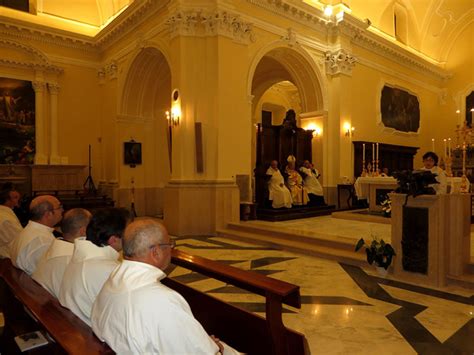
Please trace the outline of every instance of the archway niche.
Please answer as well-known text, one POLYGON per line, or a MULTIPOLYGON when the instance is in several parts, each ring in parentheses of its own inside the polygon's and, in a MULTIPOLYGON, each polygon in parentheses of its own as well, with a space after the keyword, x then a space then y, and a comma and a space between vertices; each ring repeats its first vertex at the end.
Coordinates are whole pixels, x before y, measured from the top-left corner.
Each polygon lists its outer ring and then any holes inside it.
POLYGON ((163 210, 164 187, 170 178, 170 166, 169 135, 168 124, 165 113, 170 109, 171 95, 171 70, 167 60, 161 51, 152 47, 148 47, 141 50, 132 61, 124 85, 118 120, 118 139, 121 156, 119 160, 120 172, 119 205, 131 205, 131 191, 133 186, 135 193, 135 206, 138 215, 161 215, 163 210), (133 140, 142 144, 142 164, 134 167, 125 165, 123 161, 123 143, 133 140))

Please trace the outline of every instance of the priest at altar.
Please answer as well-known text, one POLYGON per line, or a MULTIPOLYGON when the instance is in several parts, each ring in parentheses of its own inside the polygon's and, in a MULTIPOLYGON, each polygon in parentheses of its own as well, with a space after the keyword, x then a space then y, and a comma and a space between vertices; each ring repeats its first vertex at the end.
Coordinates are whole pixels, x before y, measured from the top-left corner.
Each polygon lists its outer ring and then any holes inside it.
POLYGON ((274 159, 267 170, 266 174, 269 179, 268 185, 269 193, 269 200, 272 201, 272 207, 275 208, 284 208, 282 207, 291 208, 292 206, 292 198, 290 192, 284 183, 284 179, 278 167, 278 162, 274 159))

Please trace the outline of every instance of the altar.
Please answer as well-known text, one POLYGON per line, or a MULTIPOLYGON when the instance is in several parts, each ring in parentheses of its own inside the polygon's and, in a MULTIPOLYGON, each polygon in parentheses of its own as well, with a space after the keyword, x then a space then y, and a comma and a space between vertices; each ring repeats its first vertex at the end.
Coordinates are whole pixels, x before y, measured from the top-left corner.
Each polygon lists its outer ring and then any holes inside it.
POLYGON ((361 177, 357 178, 354 184, 355 193, 358 199, 367 199, 369 203, 369 211, 373 212, 377 212, 382 210, 381 203, 387 198, 387 194, 393 191, 398 188, 398 183, 396 179, 392 177, 388 176, 389 177, 361 177))

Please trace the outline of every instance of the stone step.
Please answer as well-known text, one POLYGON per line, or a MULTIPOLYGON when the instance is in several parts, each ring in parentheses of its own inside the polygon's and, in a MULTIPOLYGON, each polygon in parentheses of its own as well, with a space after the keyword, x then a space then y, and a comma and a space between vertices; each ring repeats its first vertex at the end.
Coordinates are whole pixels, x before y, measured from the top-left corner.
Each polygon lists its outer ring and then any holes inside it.
POLYGON ((448 284, 453 284, 461 287, 470 289, 474 289, 474 274, 466 274, 457 276, 448 274, 447 277, 448 284))
POLYGON ((235 240, 254 243, 270 247, 324 258, 355 265, 366 265, 367 263, 365 253, 361 252, 357 253, 353 251, 353 247, 350 251, 339 248, 315 244, 314 243, 310 244, 296 239, 296 240, 280 238, 274 238, 273 236, 257 233, 227 228, 217 229, 217 235, 223 237, 235 240))

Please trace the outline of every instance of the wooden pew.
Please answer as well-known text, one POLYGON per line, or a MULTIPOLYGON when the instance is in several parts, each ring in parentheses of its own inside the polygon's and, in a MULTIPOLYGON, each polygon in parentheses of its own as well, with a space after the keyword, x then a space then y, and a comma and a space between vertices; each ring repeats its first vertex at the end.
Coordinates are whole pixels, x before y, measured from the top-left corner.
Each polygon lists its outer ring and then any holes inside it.
MULTIPOLYGON (((240 351, 249 354, 273 354, 280 355, 309 353, 304 335, 286 328, 282 321, 282 303, 297 308, 301 306, 298 286, 264 276, 257 273, 236 268, 177 250, 173 250, 172 263, 177 265, 265 297, 266 309, 266 318, 261 317, 192 288, 171 278, 163 279, 162 283, 179 292, 189 303, 194 315, 198 319, 209 334, 214 334, 240 351)), ((70 354, 106 354, 113 353, 109 347, 96 338, 91 329, 71 312, 60 305, 58 301, 24 272, 12 266, 9 259, 0 260, 0 275, 11 292, 10 302, 14 302, 15 298, 36 318, 40 326, 56 341, 59 348, 70 354)), ((7 324, 15 318, 18 307, 9 306, 4 311, 7 324)), ((54 353, 60 353, 57 348, 54 353)))
POLYGON ((7 304, 3 306, 6 327, 10 323, 14 323, 18 315, 18 311, 22 309, 21 305, 25 307, 38 322, 39 326, 51 336, 57 344, 50 345, 47 353, 64 353, 81 355, 86 354, 113 354, 113 351, 106 344, 101 342, 94 334, 91 328, 67 309, 61 306, 58 300, 26 274, 22 271, 12 266, 10 259, 2 259, 0 262, 0 275, 10 292, 7 296, 7 304), (21 303, 19 308, 18 301, 21 303))
POLYGON ((297 308, 301 307, 300 295, 298 286, 281 281, 250 271, 240 269, 197 256, 191 255, 179 250, 172 250, 172 260, 173 264, 199 273, 265 297, 266 311, 266 319, 196 290, 171 278, 166 278, 161 282, 174 289, 186 298, 194 314, 209 334, 214 334, 224 341, 240 351, 249 354, 273 354, 277 355, 302 354, 309 353, 306 340, 303 334, 287 329, 284 325, 282 319, 282 303, 297 308))

